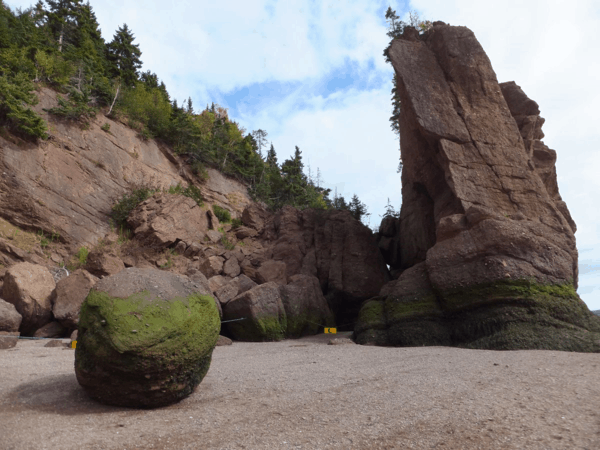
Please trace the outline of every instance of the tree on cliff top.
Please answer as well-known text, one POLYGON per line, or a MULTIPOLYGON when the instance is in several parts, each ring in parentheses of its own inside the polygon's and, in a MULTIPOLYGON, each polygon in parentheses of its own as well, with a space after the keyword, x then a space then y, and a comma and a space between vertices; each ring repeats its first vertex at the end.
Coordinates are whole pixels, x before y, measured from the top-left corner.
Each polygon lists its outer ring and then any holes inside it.
POLYGON ((118 29, 113 38, 112 42, 108 44, 108 58, 111 64, 111 70, 114 76, 120 77, 122 83, 128 87, 132 87, 138 79, 138 71, 142 65, 140 58, 142 54, 138 44, 133 44, 134 36, 125 23, 123 26, 118 29))
MULTIPOLYGON (((391 63, 389 56, 389 51, 394 40, 402 35, 406 27, 411 26, 417 28, 421 33, 427 31, 432 25, 430 21, 424 21, 420 19, 418 14, 414 11, 409 11, 409 23, 400 20, 395 11, 389 6, 386 12, 385 17, 388 24, 388 30, 386 34, 390 39, 388 46, 384 49, 383 54, 387 63, 391 63)), ((391 91, 392 97, 392 115, 390 118, 391 128, 398 138, 400 137, 399 120, 401 108, 401 104, 399 94, 397 88, 397 77, 394 72, 393 79, 393 86, 391 91)), ((402 160, 400 155, 397 172, 401 173, 403 167, 402 160)))

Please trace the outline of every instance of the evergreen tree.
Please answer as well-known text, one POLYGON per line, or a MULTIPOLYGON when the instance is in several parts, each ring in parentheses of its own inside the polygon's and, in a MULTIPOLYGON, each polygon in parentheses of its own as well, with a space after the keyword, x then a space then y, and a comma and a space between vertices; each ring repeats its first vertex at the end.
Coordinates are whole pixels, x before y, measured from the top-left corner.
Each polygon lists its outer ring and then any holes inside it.
POLYGON ((342 195, 338 195, 337 188, 335 188, 334 195, 334 197, 332 201, 332 206, 334 209, 341 210, 348 210, 348 205, 345 200, 345 199, 342 195))
POLYGON ((367 215, 367 208, 365 204, 361 202, 356 194, 354 194, 349 204, 348 205, 348 209, 351 213, 355 219, 362 222, 362 218, 367 215))
POLYGON ((258 148, 258 152, 262 155, 262 148, 267 146, 267 142, 266 137, 269 136, 267 132, 261 129, 259 129, 252 132, 252 136, 256 142, 258 148))
POLYGON ((134 36, 125 23, 124 25, 117 30, 111 43, 107 45, 108 56, 111 66, 113 76, 118 77, 125 86, 129 87, 133 87, 138 78, 138 69, 141 68, 142 63, 140 59, 142 53, 141 52, 138 44, 133 44, 134 36))
POLYGON ((47 23, 50 30, 57 43, 59 53, 63 51, 63 46, 67 43, 71 44, 73 40, 73 34, 77 27, 77 10, 80 4, 81 0, 45 0, 48 6, 47 15, 47 23))
POLYGON ((267 154, 266 161, 267 164, 271 166, 277 166, 278 162, 276 152, 272 143, 271 142, 271 146, 267 154))

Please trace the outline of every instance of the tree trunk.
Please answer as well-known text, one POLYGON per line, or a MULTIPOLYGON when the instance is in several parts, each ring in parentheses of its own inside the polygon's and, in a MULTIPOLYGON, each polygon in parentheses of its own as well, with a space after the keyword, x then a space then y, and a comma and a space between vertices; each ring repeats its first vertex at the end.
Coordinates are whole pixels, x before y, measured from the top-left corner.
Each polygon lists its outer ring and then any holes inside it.
POLYGON ((110 108, 107 114, 105 115, 109 116, 111 113, 114 105, 118 96, 120 88, 120 82, 119 84, 116 93, 110 108))

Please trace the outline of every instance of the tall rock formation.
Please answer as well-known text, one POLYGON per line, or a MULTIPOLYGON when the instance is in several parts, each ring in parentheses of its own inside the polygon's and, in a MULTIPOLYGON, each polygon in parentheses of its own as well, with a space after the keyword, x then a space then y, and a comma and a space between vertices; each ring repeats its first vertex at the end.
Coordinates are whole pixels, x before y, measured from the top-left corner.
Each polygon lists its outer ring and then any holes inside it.
POLYGON ((403 201, 399 223, 399 267, 404 270, 398 279, 383 288, 379 296, 363 305, 356 330, 358 342, 397 345, 458 345, 479 348, 542 348, 600 352, 600 335, 588 331, 600 331, 600 324, 576 294, 578 272, 574 222, 558 192, 555 167, 556 153, 543 145, 538 105, 527 97, 514 82, 499 85, 488 57, 470 29, 437 23, 422 36, 412 27, 391 45, 390 57, 396 73, 401 104, 400 126, 403 167, 402 180, 403 201))

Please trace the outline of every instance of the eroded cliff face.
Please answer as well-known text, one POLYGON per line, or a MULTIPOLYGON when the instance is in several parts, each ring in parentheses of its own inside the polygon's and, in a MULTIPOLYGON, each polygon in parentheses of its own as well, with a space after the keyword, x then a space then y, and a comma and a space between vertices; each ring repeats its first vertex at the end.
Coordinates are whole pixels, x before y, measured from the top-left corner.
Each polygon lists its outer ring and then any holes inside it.
POLYGON ((431 30, 421 36, 411 27, 391 45, 390 57, 398 78, 398 91, 401 99, 400 132, 403 165, 402 180, 403 202, 399 221, 395 225, 400 243, 391 263, 404 270, 398 279, 381 291, 381 296, 363 307, 361 323, 357 326, 358 340, 395 345, 465 345, 480 348, 549 348, 594 351, 600 350, 598 335, 591 336, 586 330, 600 331, 600 327, 575 292, 578 273, 574 223, 558 191, 555 166, 556 154, 541 142, 543 121, 537 105, 514 83, 499 85, 489 59, 471 31, 465 27, 454 27, 437 21, 431 30), (557 335, 556 330, 561 328, 585 337, 584 341, 557 335))
POLYGON ((56 106, 56 93, 44 87, 39 94, 40 102, 35 108, 48 121, 51 138, 38 144, 22 142, 8 136, 0 137, 0 216, 21 228, 32 231, 43 230, 48 235, 60 235, 60 241, 73 248, 81 246, 92 247, 110 231, 109 214, 114 202, 137 186, 165 188, 179 184, 185 186, 191 183, 198 185, 207 203, 220 205, 238 215, 251 203, 245 186, 222 176, 218 171, 209 168, 209 180, 203 184, 198 183, 188 170, 170 150, 153 140, 143 140, 138 137, 137 132, 99 113, 85 129, 75 123, 58 119, 45 113, 42 109, 56 106), (102 125, 110 127, 107 131, 101 129, 102 125))

